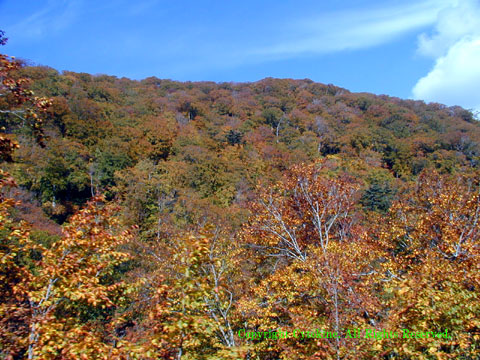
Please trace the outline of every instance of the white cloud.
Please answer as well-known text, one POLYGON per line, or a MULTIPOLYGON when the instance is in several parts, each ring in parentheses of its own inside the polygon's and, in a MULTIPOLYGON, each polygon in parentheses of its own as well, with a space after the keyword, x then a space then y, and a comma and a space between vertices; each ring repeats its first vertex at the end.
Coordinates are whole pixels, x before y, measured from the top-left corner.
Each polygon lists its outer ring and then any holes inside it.
POLYGON ((425 100, 431 102, 437 102, 449 105, 460 105, 468 109, 474 109, 480 112, 480 37, 473 38, 465 38, 457 42, 450 48, 445 56, 438 58, 432 71, 427 75, 419 80, 413 89, 414 98, 425 100))
POLYGON ((437 102, 449 105, 458 105, 480 112, 480 5, 477 1, 469 0, 459 0, 457 4, 440 12, 433 35, 422 34, 419 38, 418 53, 436 58, 435 65, 429 73, 418 81, 412 90, 413 97, 431 102, 437 102))
POLYGON ((401 6, 385 6, 381 8, 330 13, 296 23, 291 26, 293 35, 289 40, 285 40, 255 50, 252 55, 281 58, 292 57, 300 54, 322 54, 354 49, 366 48, 386 43, 410 31, 434 24, 440 11, 451 5, 454 0, 428 0, 414 3, 405 3, 401 6))
POLYGON ((430 35, 424 34, 420 35, 419 40, 418 52, 423 55, 427 56, 431 56, 435 58, 446 54, 451 46, 466 36, 470 36, 474 34, 480 35, 480 9, 478 2, 470 0, 460 0, 454 5, 439 12, 434 34, 430 35))

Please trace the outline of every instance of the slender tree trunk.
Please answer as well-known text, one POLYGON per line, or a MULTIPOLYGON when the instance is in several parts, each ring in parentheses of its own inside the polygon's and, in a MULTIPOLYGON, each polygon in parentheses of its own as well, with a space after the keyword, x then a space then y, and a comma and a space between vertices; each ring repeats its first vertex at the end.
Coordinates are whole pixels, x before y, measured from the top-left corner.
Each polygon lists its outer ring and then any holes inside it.
POLYGON ((278 139, 279 135, 279 131, 282 120, 283 119, 280 119, 276 127, 276 140, 277 144, 279 141, 278 139))
POLYGON ((339 316, 338 294, 338 281, 336 278, 334 282, 333 294, 334 298, 335 316, 335 331, 337 335, 336 338, 336 346, 337 360, 341 359, 340 358, 339 349, 340 345, 340 341, 339 339, 340 335, 339 316))
POLYGON ((36 322, 33 322, 30 327, 29 343, 28 348, 28 359, 34 359, 34 353, 35 345, 37 341, 38 337, 38 335, 36 331, 36 322))
POLYGON ((94 173, 93 164, 91 164, 89 169, 90 181, 91 196, 93 197, 95 196, 97 192, 94 184, 94 180, 93 177, 94 173))

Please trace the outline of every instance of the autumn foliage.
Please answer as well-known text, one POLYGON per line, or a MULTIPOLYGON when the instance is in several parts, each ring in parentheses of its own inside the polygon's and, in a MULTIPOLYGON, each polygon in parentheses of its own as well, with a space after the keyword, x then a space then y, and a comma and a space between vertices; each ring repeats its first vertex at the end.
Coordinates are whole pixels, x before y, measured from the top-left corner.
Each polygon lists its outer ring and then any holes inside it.
MULTIPOLYGON (((119 246, 128 240, 128 233, 115 233, 115 222, 111 219, 112 207, 100 205, 102 198, 94 198, 88 206, 73 217, 64 229, 62 238, 48 247, 35 243, 30 237, 27 224, 20 224, 21 230, 7 221, 2 223, 2 231, 8 234, 2 248, 3 286, 0 310, 4 327, 1 333, 3 347, 4 353, 14 357, 20 356, 31 359, 48 358, 92 358, 101 353, 101 358, 108 358, 108 354, 116 353, 107 345, 110 340, 99 325, 99 320, 108 321, 125 286, 113 277, 115 266, 127 260, 129 256, 124 252, 118 251, 119 246)), ((7 201, 2 202, 3 219, 8 218, 5 214, 12 204, 7 201)))
MULTIPOLYGON (((110 76, 58 71, 45 67, 29 67, 7 55, 0 55, 0 357, 7 359, 263 359, 475 359, 480 357, 480 175, 479 171, 480 127, 472 114, 464 109, 369 94, 356 94, 334 86, 315 83, 309 80, 266 79, 250 84, 182 83, 153 77, 138 81, 110 76), (287 338, 272 338, 273 332, 298 334, 287 338), (400 333, 399 339, 382 336, 387 333, 400 333), (430 336, 404 337, 405 332, 430 336), (366 330, 379 334, 366 337, 366 330)), ((0 45, 6 41, 0 31, 0 45)))
POLYGON ((427 174, 420 175, 417 186, 392 206, 388 220, 379 232, 380 241, 389 248, 391 259, 389 265, 395 275, 385 290, 388 294, 389 317, 387 321, 389 326, 436 330, 447 329, 453 334, 451 339, 436 338, 420 343, 409 343, 394 347, 395 351, 406 356, 449 358, 460 356, 474 358, 479 356, 479 335, 480 323, 478 319, 479 307, 478 296, 480 268, 478 260, 480 235, 478 222, 480 214, 480 189, 478 176, 459 176, 452 178, 444 178, 435 173, 427 174))

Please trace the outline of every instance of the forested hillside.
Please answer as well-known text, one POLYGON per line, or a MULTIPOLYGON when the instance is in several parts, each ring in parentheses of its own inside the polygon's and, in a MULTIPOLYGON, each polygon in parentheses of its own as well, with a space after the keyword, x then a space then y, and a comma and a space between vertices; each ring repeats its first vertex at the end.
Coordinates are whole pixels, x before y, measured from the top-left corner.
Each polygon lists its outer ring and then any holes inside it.
POLYGON ((7 359, 274 359, 472 359, 480 357, 480 228, 480 124, 471 112, 461 108, 361 93, 307 80, 267 79, 250 83, 177 82, 153 77, 138 81, 104 75, 93 75, 25 65, 1 54, 0 75, 0 151, 2 160, 0 210, 0 357, 7 359))

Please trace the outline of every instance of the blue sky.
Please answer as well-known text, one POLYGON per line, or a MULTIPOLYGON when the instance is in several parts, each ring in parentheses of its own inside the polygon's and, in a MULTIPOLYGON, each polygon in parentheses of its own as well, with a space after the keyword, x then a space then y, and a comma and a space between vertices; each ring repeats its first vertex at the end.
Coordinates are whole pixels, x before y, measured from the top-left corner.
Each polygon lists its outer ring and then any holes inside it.
POLYGON ((0 0, 0 28, 6 31, 9 41, 2 52, 58 69, 140 79, 151 76, 173 80, 253 81, 267 77, 290 78, 307 78, 324 83, 331 83, 358 92, 364 91, 462 106, 480 111, 480 4, 480 0, 416 0, 393 1, 349 0, 345 1, 323 0, 206 1, 128 0, 54 0, 42 1, 0 0))

